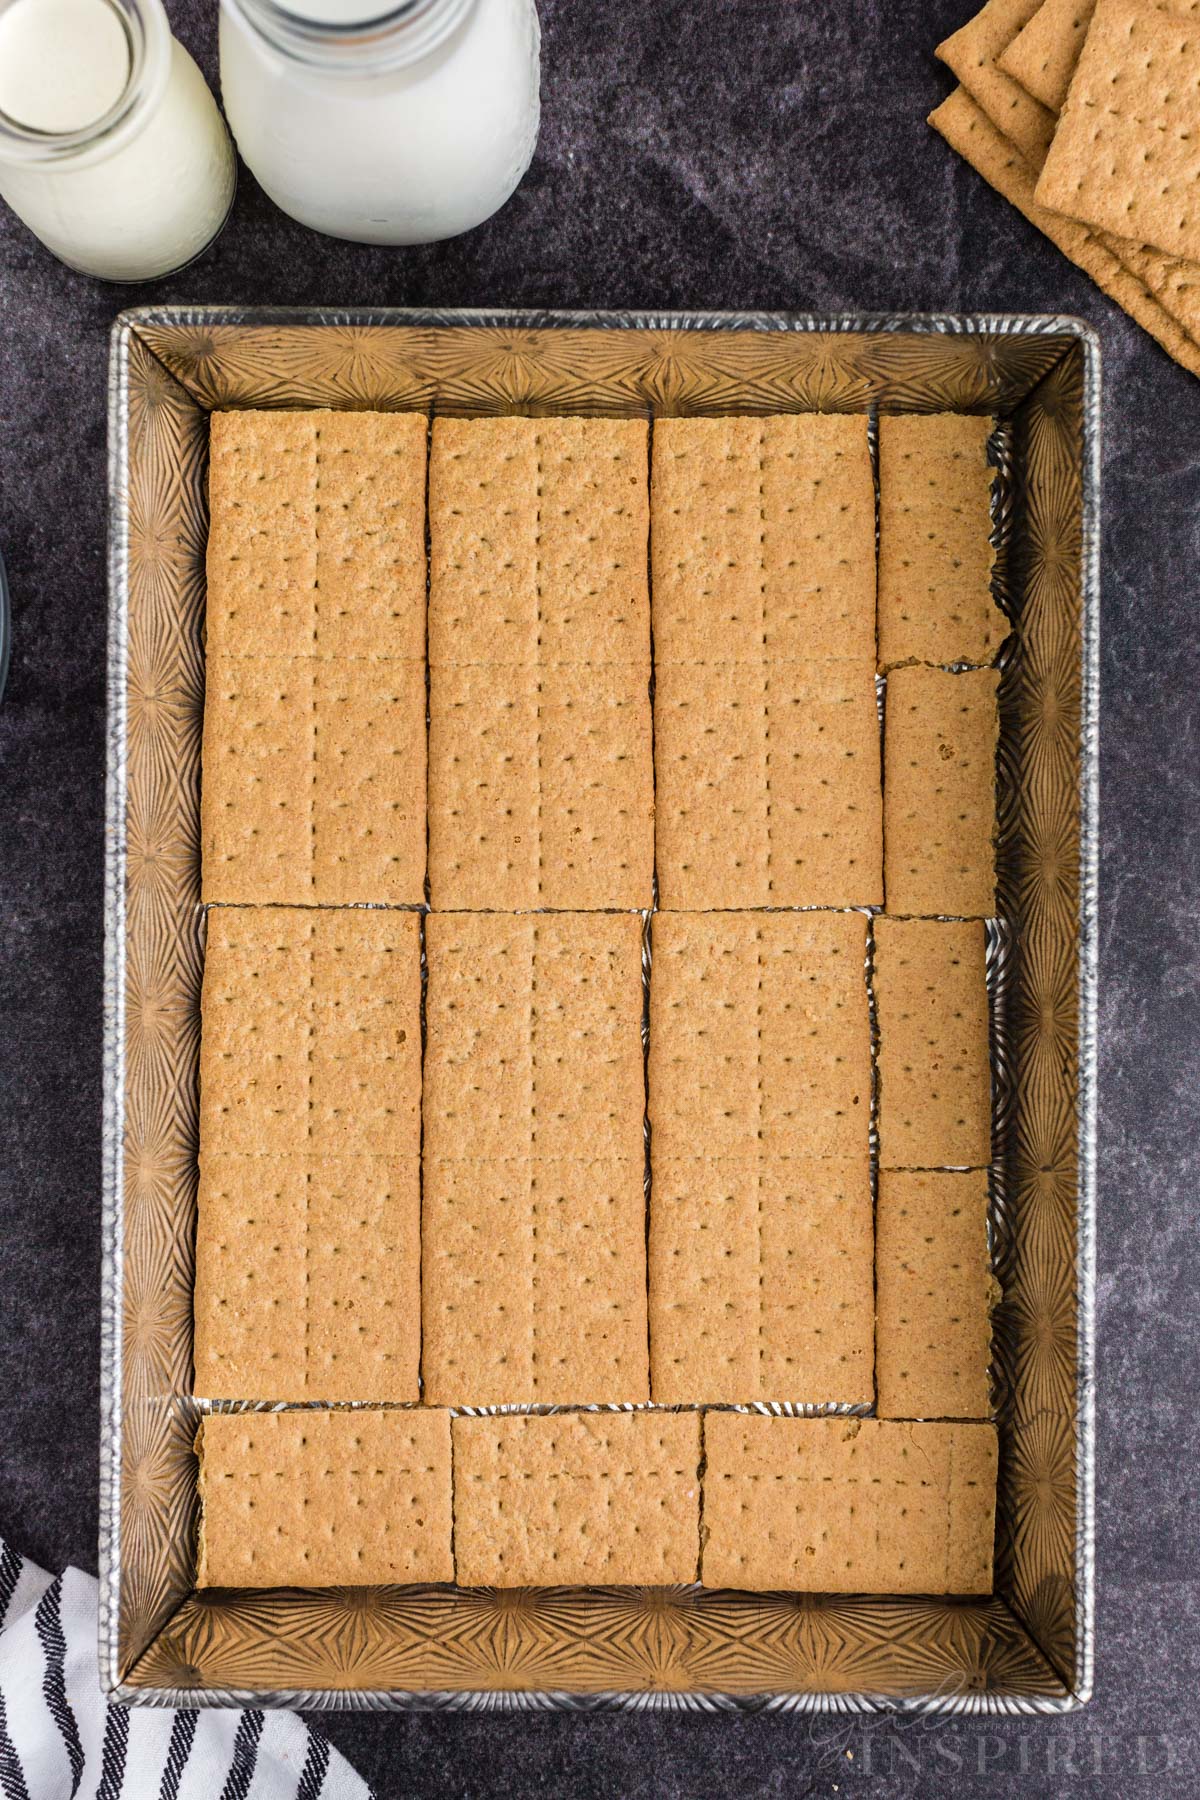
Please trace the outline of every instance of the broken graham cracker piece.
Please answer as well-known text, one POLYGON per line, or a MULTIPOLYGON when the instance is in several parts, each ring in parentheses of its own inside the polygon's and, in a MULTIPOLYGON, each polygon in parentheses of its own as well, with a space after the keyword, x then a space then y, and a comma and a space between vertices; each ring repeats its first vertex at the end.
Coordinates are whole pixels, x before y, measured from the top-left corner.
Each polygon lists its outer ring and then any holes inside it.
POLYGON ((872 1194, 866 1139, 857 1157, 810 1159, 797 1157, 655 1158, 649 1237, 651 1396, 667 1404, 785 1401, 868 1404, 872 1398, 874 1284, 872 1194))
POLYGON ((990 1411, 988 1368, 991 1350, 991 1309, 997 1290, 992 1278, 987 1236, 988 1180, 986 1171, 884 1170, 880 1170, 876 1230, 876 1284, 877 1302, 876 1379, 878 1416, 896 1418, 986 1418, 990 1411))
POLYGON ((874 983, 879 1035, 878 1059, 880 1164, 882 1168, 984 1167, 991 1161, 991 1094, 985 937, 982 921, 907 920, 878 917, 875 921, 874 983))
POLYGON ((553 1415, 457 1416, 453 1419, 455 1563, 458 1586, 650 1586, 693 1583, 697 1577, 700 1537, 700 1414, 602 1411, 553 1415))
POLYGON ((430 470, 430 703, 429 852, 431 900, 436 908, 646 908, 652 903, 654 787, 650 698, 647 426, 644 420, 503 418, 435 421, 430 470))
POLYGON ((499 668, 480 665, 430 671, 429 794, 430 895, 438 910, 479 909, 649 907, 653 891, 654 772, 647 670, 621 665, 540 668, 533 664, 499 668))
POLYGON ((951 69, 958 81, 1022 155, 1035 164, 1040 163, 1054 135, 1056 121, 1052 113, 1037 102, 997 65, 996 58, 1035 13, 1040 0, 986 0, 982 10, 936 48, 935 55, 951 69))
POLYGON ((996 753, 998 740, 997 671, 989 669, 952 673, 936 668, 913 666, 896 669, 889 677, 885 705, 884 752, 884 876, 888 912, 896 914, 990 916, 995 912, 996 753))
POLYGON ((195 1392, 217 1398, 260 1397, 276 1400, 417 1399, 419 1353, 420 943, 417 915, 385 910, 216 909, 209 911, 201 1010, 199 1179, 195 1295, 195 1392))
POLYGON ((879 665, 885 670, 911 661, 936 665, 990 662, 1011 628, 993 596, 990 500, 993 477, 986 450, 993 422, 986 416, 941 413, 881 416, 879 420, 880 509, 878 621, 879 665))
POLYGON ((1038 203, 1052 211, 1193 262, 1200 261, 1200 208, 1196 200, 1200 163, 1200 40, 1192 7, 1148 8, 1144 0, 1099 0, 1035 191, 1038 203))
POLYGON ((1055 114, 1061 112, 1095 8, 1095 0, 1042 0, 1037 9, 997 57, 999 68, 1023 87, 1030 96, 1055 114))
POLYGON ((453 1581, 450 1417, 446 1412, 422 1407, 390 1410, 298 1410, 206 1415, 197 1434, 201 1512, 197 1587, 356 1586, 453 1581))
POLYGON ((430 915, 427 920, 428 991, 424 1105, 423 1370, 425 1398, 449 1404, 565 1403, 647 1399, 642 921, 636 915, 430 915))
POLYGON ((865 970, 866 919, 856 912, 656 914, 653 924, 648 1071, 652 1158, 655 1169, 680 1158, 858 1157, 867 1141, 871 1088, 869 1022, 865 970))
POLYGON ((997 1472, 997 1437, 990 1423, 911 1423, 875 1419, 797 1418, 710 1412, 705 1414, 704 1542, 700 1575, 705 1586, 758 1591, 783 1590, 823 1593, 983 1595, 991 1593, 997 1472))
POLYGON ((663 418, 654 422, 651 551, 656 665, 711 661, 764 663, 839 660, 873 666, 875 646, 875 499, 866 423, 861 414, 778 414, 757 418, 663 418))
POLYGON ((212 415, 206 678, 201 801, 202 892, 207 902, 302 904, 421 903, 425 876, 424 496, 426 421, 422 414, 242 412, 212 415))
POLYGON ((1199 314, 1200 289, 1194 279, 1193 265, 1177 261, 1166 265, 1150 251, 1098 233, 1039 206, 1034 197, 1036 172, 961 86, 930 114, 927 122, 999 193, 1083 270, 1185 369, 1200 376, 1200 346, 1189 322, 1199 314), (1121 256, 1111 247, 1120 241, 1121 256))
POLYGON ((878 712, 872 664, 843 662, 659 663, 655 694, 656 842, 660 906, 669 911, 735 907, 869 905, 882 901, 882 814, 878 712))

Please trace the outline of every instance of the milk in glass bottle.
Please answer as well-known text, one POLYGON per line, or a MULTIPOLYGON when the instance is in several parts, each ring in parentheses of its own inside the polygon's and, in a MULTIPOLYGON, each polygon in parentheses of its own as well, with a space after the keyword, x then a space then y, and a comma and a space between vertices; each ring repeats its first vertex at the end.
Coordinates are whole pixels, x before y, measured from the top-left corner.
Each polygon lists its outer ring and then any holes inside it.
POLYGON ((534 0, 379 0, 254 0, 220 0, 221 96, 244 162, 275 203, 294 218, 326 234, 363 242, 398 245, 436 241, 467 231, 493 214, 515 190, 532 157, 539 121, 539 28, 534 0))
POLYGON ((235 181, 233 149, 211 92, 193 60, 171 34, 161 0, 0 0, 0 195, 59 259, 86 273, 124 282, 170 273, 194 258, 220 231, 232 203, 235 181))

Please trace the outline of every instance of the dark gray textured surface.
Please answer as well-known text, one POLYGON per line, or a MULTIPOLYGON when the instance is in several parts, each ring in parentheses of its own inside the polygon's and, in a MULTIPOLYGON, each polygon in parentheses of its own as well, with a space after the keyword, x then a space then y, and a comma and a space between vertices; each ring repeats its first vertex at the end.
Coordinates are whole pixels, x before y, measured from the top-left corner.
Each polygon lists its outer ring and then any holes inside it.
MULTIPOLYGON (((1106 360, 1099 1327, 1099 1652, 1095 1703, 1076 1719, 903 1731, 787 1718, 343 1717, 328 1726, 381 1794, 620 1796, 993 1793, 1183 1797, 1200 1793, 1200 1746, 1191 1703, 1200 1675, 1200 1542, 1194 1509, 1200 1434, 1193 1395, 1200 1282, 1192 1215, 1197 1177, 1197 881, 1200 876, 1200 645, 1194 619, 1200 548, 1200 388, 947 150, 922 121, 948 86, 931 46, 965 17, 971 0, 544 0, 544 130, 524 187, 497 219, 462 241, 421 251, 371 251, 320 239, 275 213, 244 172, 234 218, 219 245, 191 271, 143 290, 108 289, 62 270, 6 213, 0 221, 0 534, 15 594, 16 640, 8 695, 0 706, 0 1533, 50 1566, 95 1566, 104 634, 104 389, 107 327, 119 306, 147 300, 278 303, 1074 311, 1100 327, 1106 360)), ((215 0, 169 0, 175 28, 214 76, 215 0)))

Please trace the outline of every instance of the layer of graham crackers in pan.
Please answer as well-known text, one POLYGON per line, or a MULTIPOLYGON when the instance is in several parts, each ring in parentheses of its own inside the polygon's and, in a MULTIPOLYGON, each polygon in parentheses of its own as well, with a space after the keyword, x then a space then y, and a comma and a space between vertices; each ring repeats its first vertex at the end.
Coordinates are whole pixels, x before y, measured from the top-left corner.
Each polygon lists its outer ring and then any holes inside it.
POLYGON ((646 1400, 649 1396, 646 1339, 642 927, 639 915, 430 915, 426 927, 428 970, 422 1242, 423 1377, 426 1401, 483 1405, 646 1400))
POLYGON ((882 901, 880 782, 873 674, 875 659, 874 487, 864 417, 808 414, 761 418, 661 419, 654 427, 651 550, 654 595, 656 842, 660 905, 683 910, 757 905, 870 904, 882 901))
POLYGON ((450 1414, 431 1408, 303 1410, 206 1415, 197 1436, 202 1513, 197 1580, 198 1587, 342 1586, 454 1581, 450 1414))
POLYGON ((991 1593, 997 1463, 997 1436, 991 1424, 906 1423, 874 1419, 799 1418, 712 1412, 705 1415, 704 1444, 706 1463, 701 1579, 706 1586, 752 1590, 793 1589, 822 1593, 978 1594, 991 1593))
POLYGON ((205 901, 296 904, 421 903, 425 876, 425 482, 427 419, 416 413, 214 412, 211 423, 206 676, 201 807, 202 893, 205 901))
POLYGON ((421 1047, 419 920, 410 912, 369 909, 213 908, 209 913, 201 1008, 199 1176, 195 1290, 195 1391, 218 1398, 415 1400, 418 1396, 421 1047))
POLYGON ((434 908, 645 908, 652 899, 654 780, 651 749, 647 425, 644 420, 498 418, 434 421, 429 479, 430 893, 434 908))
POLYGON ((992 421, 987 415, 881 415, 879 422, 878 652, 881 669, 912 662, 940 665, 991 662, 1009 631, 1008 621, 993 597, 990 504, 993 473, 987 458, 992 421))
POLYGON ((874 922, 874 985, 878 1029, 879 1117, 880 1165, 885 1168, 984 1167, 991 1159, 991 1088, 985 930, 979 920, 895 919, 881 915, 874 922))
POLYGON ((1196 186, 1200 173, 1200 136, 1196 129, 1196 96, 1200 78, 1200 38, 1193 4, 1147 6, 1144 0, 1098 0, 1037 187, 1037 202, 1051 210, 1195 263, 1200 260, 1200 210, 1196 186))
POLYGON ((991 1308, 997 1291, 992 1279, 987 1236, 988 1180, 987 1170, 884 1170, 880 1170, 876 1227, 877 1333, 875 1355, 878 1416, 886 1418, 987 1418, 990 1408, 988 1368, 991 1350, 991 1308))
MULTIPOLYGON (((421 1212, 417 1181, 421 1120, 419 927, 411 913, 216 909, 207 916, 196 1389, 223 1398, 417 1400, 420 1357, 425 1409, 371 1418, 437 1418, 436 1407, 655 1401, 695 1406, 768 1400, 871 1401, 875 1320, 869 1129, 872 1073, 862 914, 698 911, 705 907, 882 901, 884 825, 875 691, 874 494, 863 418, 662 421, 655 429, 655 505, 667 516, 657 678, 660 856, 670 882, 653 929, 649 1071, 653 1174, 647 1263, 642 920, 628 912, 518 910, 649 906, 653 848, 645 427, 633 421, 449 421, 435 427, 430 484, 431 875, 421 1212), (663 793, 685 796, 663 828, 663 793)), ((453 1427, 457 1580, 464 1585, 693 1582, 700 1548, 701 1415, 695 1412, 456 1419, 453 1427)), ((202 1578, 238 1584, 452 1580, 440 1537, 451 1462, 420 1425, 404 1444, 332 1435, 314 1460, 301 1442, 295 1491, 262 1516, 257 1496, 288 1469, 293 1440, 214 1439, 205 1496, 221 1493, 202 1578), (295 1571, 297 1505, 320 1517, 316 1564, 295 1571), (384 1509, 387 1544, 366 1544, 360 1521, 384 1509)), ((911 634, 900 660, 984 660, 1007 630, 990 597, 985 420, 937 421, 939 514, 904 492, 905 457, 882 486, 954 640, 912 632, 901 594, 890 624, 911 634)), ((352 586, 331 614, 333 655, 274 648, 293 607, 336 593, 303 563, 282 580, 262 655, 236 653, 237 606, 225 607, 211 670, 292 717, 296 693, 341 695, 338 800, 365 780, 353 758, 370 750, 341 678, 389 628, 383 614, 355 623, 352 586)), ((930 1576, 936 1500, 919 1487, 916 1550, 880 1548, 851 1544, 842 1589, 981 1592, 958 1515, 961 1458, 937 1444, 945 1570, 930 1576)), ((900 744, 902 788, 933 744, 935 812, 978 881, 980 851, 960 812, 967 794, 991 842, 991 812, 974 788, 981 744, 942 715, 949 692, 932 687, 900 744)), ((947 936, 949 1012, 942 1038, 894 981, 892 1022, 925 1030, 926 1069, 896 1119, 940 1131, 939 1057, 973 1080, 972 1000, 958 1006, 957 940, 947 936)), ((872 1489, 907 1486, 905 1454, 872 1436, 869 1457, 820 1452, 820 1482, 838 1545, 866 1458, 872 1489)), ((705 1581, 839 1590, 822 1566, 784 1568, 770 1515, 762 1583, 722 1573, 720 1536, 705 1581)), ((288 467, 258 484, 280 489, 269 535, 301 559, 316 556, 288 467)), ((785 1489, 797 1478, 789 1440, 775 1439, 743 1480, 785 1489)), ((902 1370, 910 1406, 950 1376, 918 1344, 902 1370)), ((947 1314, 955 1379, 973 1376, 964 1309, 947 1314)), ((921 957, 889 958, 907 921, 879 920, 885 967, 916 980, 921 957)), ((277 799, 291 797, 290 763, 270 764, 277 799)), ((928 858, 897 869, 912 884, 936 872, 928 858)), ((337 466, 354 507, 354 446, 337 466)), ((948 1261, 945 1300, 957 1308, 959 1262, 948 1261)), ((424 682, 420 650, 398 662, 424 682)), ((314 711, 312 746, 333 741, 314 711)), ((309 857, 320 809, 309 795, 309 857)))
POLYGON ((888 678, 884 720, 884 816, 885 876, 888 912, 900 914, 990 916, 995 912, 996 755, 999 735, 997 671, 990 668, 953 672, 934 667, 908 666, 894 670, 888 678))
POLYGON ((459 1586, 588 1585, 663 1585, 695 1582, 700 1550, 700 1414, 600 1411, 559 1415, 456 1416, 453 1421, 455 1558, 459 1586))

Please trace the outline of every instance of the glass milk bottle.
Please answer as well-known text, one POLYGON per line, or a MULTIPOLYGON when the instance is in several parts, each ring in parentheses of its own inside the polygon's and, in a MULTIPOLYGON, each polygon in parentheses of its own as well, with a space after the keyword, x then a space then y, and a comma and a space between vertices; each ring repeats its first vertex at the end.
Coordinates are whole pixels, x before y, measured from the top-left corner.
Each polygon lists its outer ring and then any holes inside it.
POLYGON ((239 150, 252 173, 279 207, 306 225, 333 236, 369 243, 408 244, 437 241, 468 230, 493 214, 515 190, 532 157, 539 121, 539 28, 534 0, 402 0, 322 0, 289 0, 286 10, 272 0, 220 0, 220 58, 223 101, 239 150))
POLYGON ((0 0, 0 195, 56 256, 79 271, 114 281, 144 280, 176 270, 199 254, 221 230, 232 204, 236 167, 232 147, 212 94, 191 57, 172 37, 161 0, 0 0))

